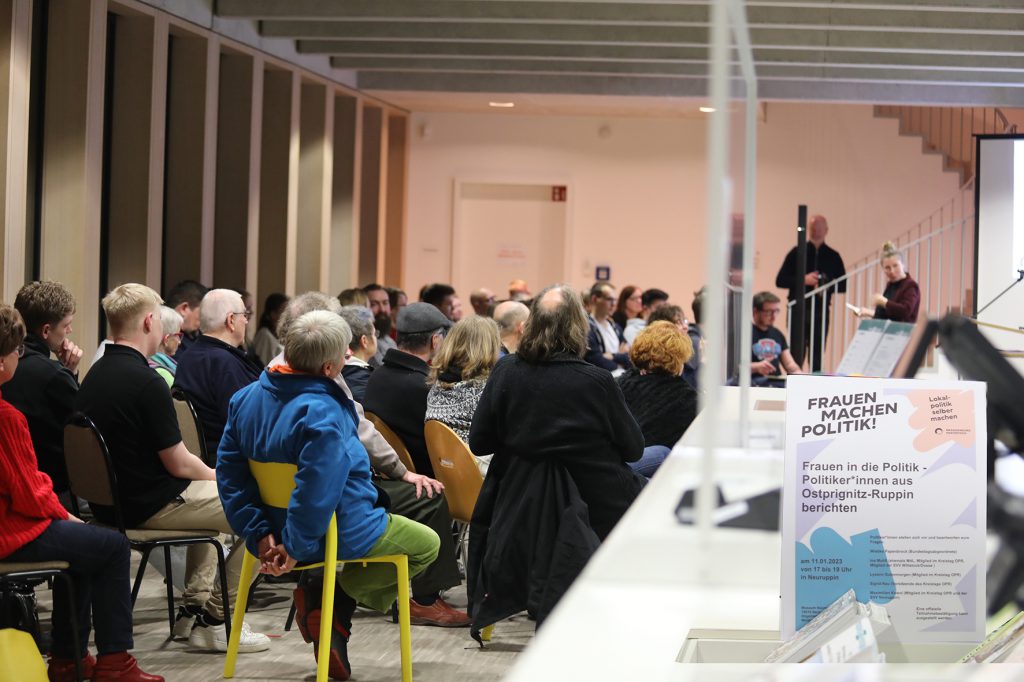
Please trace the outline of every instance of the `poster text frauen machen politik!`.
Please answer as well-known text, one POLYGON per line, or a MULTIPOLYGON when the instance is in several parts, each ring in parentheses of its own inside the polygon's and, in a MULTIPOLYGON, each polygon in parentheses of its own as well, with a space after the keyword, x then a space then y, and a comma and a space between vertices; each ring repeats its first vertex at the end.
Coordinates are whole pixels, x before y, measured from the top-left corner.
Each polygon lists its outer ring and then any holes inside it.
POLYGON ((893 626, 891 632, 903 642, 974 642, 983 638, 985 609, 986 459, 985 384, 972 382, 793 376, 787 384, 785 467, 782 537, 782 635, 787 638, 848 589, 854 589, 860 602, 872 601, 887 608, 893 626))

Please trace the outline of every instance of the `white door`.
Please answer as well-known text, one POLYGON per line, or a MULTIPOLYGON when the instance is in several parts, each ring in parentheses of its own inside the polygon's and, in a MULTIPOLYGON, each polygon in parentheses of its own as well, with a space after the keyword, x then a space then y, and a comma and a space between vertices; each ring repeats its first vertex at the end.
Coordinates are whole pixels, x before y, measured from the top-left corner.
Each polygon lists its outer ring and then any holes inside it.
POLYGON ((565 185, 456 181, 452 255, 452 284, 465 301, 472 290, 482 287, 492 290, 500 300, 507 296, 507 284, 514 279, 525 279, 534 294, 549 284, 565 280, 565 265, 568 206, 565 185))

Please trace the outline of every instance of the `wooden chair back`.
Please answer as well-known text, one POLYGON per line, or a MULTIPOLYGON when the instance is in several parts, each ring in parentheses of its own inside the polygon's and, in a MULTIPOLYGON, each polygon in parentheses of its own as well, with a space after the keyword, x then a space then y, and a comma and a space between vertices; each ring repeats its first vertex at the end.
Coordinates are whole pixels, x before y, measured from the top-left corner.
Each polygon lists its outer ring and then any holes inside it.
POLYGON ((435 478, 444 484, 446 497, 453 520, 465 523, 470 522, 483 482, 483 477, 469 448, 450 427, 436 420, 428 420, 425 425, 425 436, 428 452, 434 471, 435 478))

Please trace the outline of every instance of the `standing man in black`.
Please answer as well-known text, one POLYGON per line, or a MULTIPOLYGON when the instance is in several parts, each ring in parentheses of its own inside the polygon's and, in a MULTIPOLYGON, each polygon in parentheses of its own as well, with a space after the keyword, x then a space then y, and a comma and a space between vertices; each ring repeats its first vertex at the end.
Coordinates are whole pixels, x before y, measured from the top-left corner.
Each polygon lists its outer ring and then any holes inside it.
MULTIPOLYGON (((808 292, 844 276, 846 272, 841 255, 825 243, 829 228, 826 218, 820 214, 812 216, 809 222, 804 284, 808 292)), ((803 367, 808 345, 812 347, 812 371, 817 372, 821 370, 821 353, 829 328, 832 293, 846 293, 846 281, 844 280, 807 300, 804 330, 805 348, 793 349, 796 362, 803 367), (814 325, 813 334, 811 329, 812 305, 814 312, 814 325)), ((797 247, 793 247, 787 255, 777 275, 775 286, 789 290, 788 301, 795 300, 797 261, 797 247)))

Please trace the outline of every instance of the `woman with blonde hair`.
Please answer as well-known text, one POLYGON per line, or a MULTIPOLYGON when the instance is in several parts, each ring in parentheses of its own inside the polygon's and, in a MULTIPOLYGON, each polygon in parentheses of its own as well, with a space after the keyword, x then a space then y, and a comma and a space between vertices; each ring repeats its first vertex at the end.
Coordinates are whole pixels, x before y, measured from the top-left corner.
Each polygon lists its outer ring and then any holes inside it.
POLYGON ((918 314, 921 296, 918 283, 906 272, 902 252, 890 241, 883 243, 880 263, 888 283, 883 293, 875 294, 873 301, 875 308, 858 308, 858 315, 862 317, 872 317, 876 319, 885 319, 898 322, 916 322, 918 314))
MULTIPOLYGON (((480 316, 471 316, 461 320, 452 327, 433 362, 428 381, 431 386, 428 396, 425 420, 438 420, 450 427, 463 440, 468 442, 469 432, 475 411, 491 371, 499 357, 500 341, 498 326, 493 319, 480 316)), ((476 458, 483 474, 490 459, 490 455, 476 458)))
POLYGON ((696 416, 697 408, 697 393, 681 375, 685 364, 693 356, 693 347, 688 335, 670 321, 654 321, 638 335, 630 351, 630 359, 634 367, 616 379, 625 401, 644 434, 645 456, 632 467, 649 478, 656 471, 672 446, 676 444, 696 416), (653 446, 662 446, 660 460, 653 446))
POLYGON ((148 359, 149 365, 167 382, 168 388, 173 385, 177 362, 174 357, 180 345, 182 334, 180 330, 184 319, 176 310, 165 305, 160 306, 160 315, 163 331, 162 339, 156 353, 148 359))

